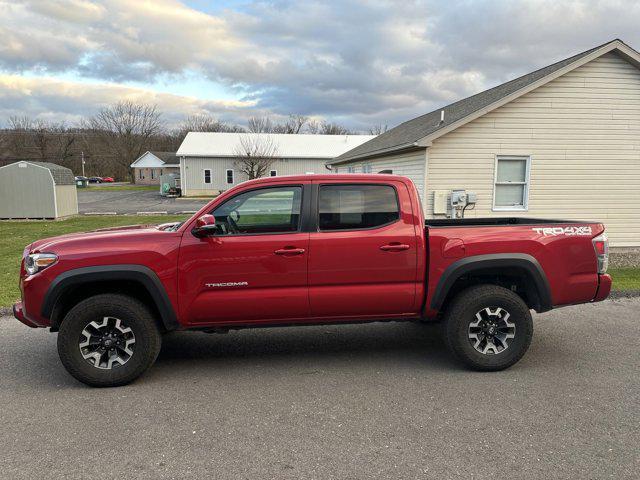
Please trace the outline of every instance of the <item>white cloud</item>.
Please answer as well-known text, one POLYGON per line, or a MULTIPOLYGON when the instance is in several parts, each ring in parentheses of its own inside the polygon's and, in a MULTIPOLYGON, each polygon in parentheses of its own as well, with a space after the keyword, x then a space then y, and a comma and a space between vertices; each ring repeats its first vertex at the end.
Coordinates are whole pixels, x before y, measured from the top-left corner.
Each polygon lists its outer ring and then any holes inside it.
POLYGON ((5 118, 18 112, 34 117, 38 116, 59 122, 63 121, 69 124, 77 123, 82 117, 95 113, 97 109, 121 100, 129 100, 142 103, 156 104, 163 113, 164 119, 170 126, 186 116, 196 114, 208 114, 232 122, 243 122, 254 113, 255 103, 250 101, 225 101, 207 100, 191 97, 174 95, 137 88, 107 83, 84 83, 60 80, 47 77, 32 78, 15 75, 0 75, 0 118, 5 118))
MULTIPOLYGON (((382 122, 392 125, 619 36, 632 45, 640 43, 640 32, 637 28, 640 4, 623 2, 575 0, 560 2, 549 0, 462 1, 414 0, 400 2, 389 0, 347 0, 333 3, 318 0, 254 2, 235 10, 221 10, 215 15, 203 13, 175 0, 136 1, 118 0, 28 0, 20 4, 7 0, 0 0, 0 70, 13 74, 40 72, 44 76, 61 74, 101 82, 150 83, 159 78, 174 78, 177 83, 187 71, 220 84, 261 111, 277 114, 298 113, 338 120, 356 127, 382 122)), ((68 108, 83 112, 100 89, 84 89, 85 101, 73 96, 68 108)))

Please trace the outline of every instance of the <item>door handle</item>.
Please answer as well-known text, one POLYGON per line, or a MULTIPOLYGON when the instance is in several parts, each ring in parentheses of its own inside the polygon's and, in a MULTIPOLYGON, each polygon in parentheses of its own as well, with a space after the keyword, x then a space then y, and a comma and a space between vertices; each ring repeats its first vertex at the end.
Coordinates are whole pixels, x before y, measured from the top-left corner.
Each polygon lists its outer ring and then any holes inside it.
POLYGON ((278 255, 300 255, 305 253, 305 249, 301 248, 288 247, 290 248, 286 248, 275 250, 274 254, 278 255))
POLYGON ((405 244, 393 243, 395 244, 390 244, 384 245, 380 247, 380 250, 387 251, 400 251, 407 250, 411 247, 409 245, 405 244))

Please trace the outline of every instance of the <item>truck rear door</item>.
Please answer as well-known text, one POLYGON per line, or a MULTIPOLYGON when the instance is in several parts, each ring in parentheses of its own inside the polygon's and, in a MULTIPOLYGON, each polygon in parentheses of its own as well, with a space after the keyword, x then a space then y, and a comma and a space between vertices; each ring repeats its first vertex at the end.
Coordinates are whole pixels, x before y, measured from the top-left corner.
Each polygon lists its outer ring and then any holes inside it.
POLYGON ((311 218, 315 225, 311 230, 309 244, 309 297, 312 317, 340 317, 393 316, 409 314, 415 309, 414 302, 416 293, 417 243, 409 193, 405 184, 399 181, 375 182, 354 180, 347 183, 343 180, 314 182, 311 218))

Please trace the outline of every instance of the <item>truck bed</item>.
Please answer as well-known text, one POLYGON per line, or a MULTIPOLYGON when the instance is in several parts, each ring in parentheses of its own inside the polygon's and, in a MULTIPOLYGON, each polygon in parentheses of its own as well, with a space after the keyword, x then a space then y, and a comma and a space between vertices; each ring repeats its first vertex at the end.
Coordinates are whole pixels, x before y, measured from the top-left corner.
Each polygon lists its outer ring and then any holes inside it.
POLYGON ((594 223, 590 222, 571 220, 542 219, 523 217, 486 217, 486 218, 438 219, 425 219, 425 227, 446 227, 469 226, 500 226, 523 225, 554 224, 559 224, 594 223))

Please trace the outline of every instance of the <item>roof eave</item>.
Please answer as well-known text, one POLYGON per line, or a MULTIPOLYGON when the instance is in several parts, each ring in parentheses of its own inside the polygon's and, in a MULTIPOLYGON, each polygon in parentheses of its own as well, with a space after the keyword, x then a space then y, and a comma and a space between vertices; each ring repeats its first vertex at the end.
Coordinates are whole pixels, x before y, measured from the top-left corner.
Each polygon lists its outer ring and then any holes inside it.
MULTIPOLYGON (((238 155, 221 154, 201 153, 181 153, 176 156, 187 158, 191 157, 208 158, 226 158, 224 159, 238 158, 238 155)), ((317 160, 329 159, 336 158, 334 157, 325 155, 321 156, 316 155, 310 156, 297 155, 293 156, 287 155, 279 155, 273 158, 280 159, 319 159, 317 160)))
POLYGON ((331 161, 327 162, 328 165, 337 165, 366 159, 374 157, 388 155, 404 151, 411 150, 424 147, 416 142, 407 143, 370 151, 365 153, 345 158, 337 157, 331 161))
POLYGON ((137 162, 142 158, 148 154, 152 154, 153 155, 160 160, 161 160, 150 151, 146 151, 146 152, 140 155, 130 166, 130 168, 131 168, 135 167, 137 162))
POLYGON ((552 73, 534 82, 471 114, 426 136, 419 139, 416 144, 423 147, 427 147, 431 146, 434 140, 490 112, 512 101, 587 63, 601 56, 614 50, 618 50, 625 58, 628 61, 640 69, 640 54, 636 51, 625 44, 621 41, 617 39, 604 45, 599 49, 552 73))

